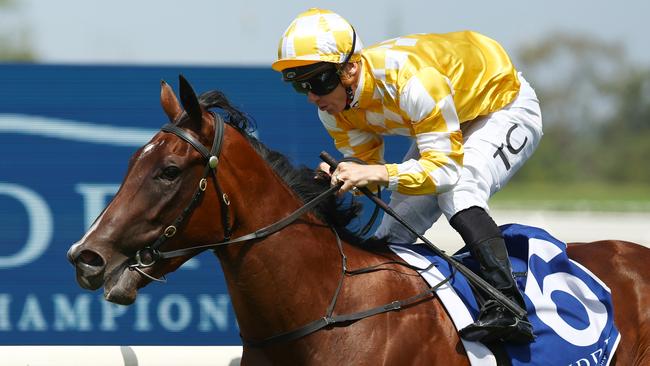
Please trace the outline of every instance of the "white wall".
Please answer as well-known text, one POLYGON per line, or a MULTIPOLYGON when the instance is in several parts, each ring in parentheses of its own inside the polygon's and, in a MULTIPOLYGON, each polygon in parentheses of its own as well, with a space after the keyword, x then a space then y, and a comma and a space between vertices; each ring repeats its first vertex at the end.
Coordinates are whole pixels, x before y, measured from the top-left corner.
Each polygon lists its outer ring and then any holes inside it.
POLYGON ((204 366, 235 366, 240 364, 241 350, 240 346, 216 347, 180 346, 176 347, 170 346, 159 347, 153 346, 0 346, 0 363, 4 366, 109 366, 177 366, 181 365, 204 366))
MULTIPOLYGON (((542 228, 558 239, 565 242, 587 242, 608 239, 614 239, 630 241, 650 247, 650 213, 640 212, 588 212, 504 210, 494 209, 490 213, 498 225, 513 223, 523 224, 542 228)), ((439 221, 424 235, 437 246, 449 253, 453 253, 464 245, 459 235, 451 228, 445 218, 441 217, 439 221)))

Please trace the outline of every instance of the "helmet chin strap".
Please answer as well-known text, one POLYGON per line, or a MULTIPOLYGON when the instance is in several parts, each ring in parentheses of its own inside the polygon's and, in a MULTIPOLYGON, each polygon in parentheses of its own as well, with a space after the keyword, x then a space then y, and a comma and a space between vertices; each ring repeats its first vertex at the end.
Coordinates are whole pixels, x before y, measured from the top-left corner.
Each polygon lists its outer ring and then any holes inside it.
MULTIPOLYGON (((346 56, 345 60, 340 64, 337 73, 340 75, 343 70, 345 66, 350 60, 355 51, 356 43, 356 33, 351 24, 352 34, 352 44, 351 49, 346 56)), ((346 93, 346 103, 345 110, 349 110, 351 106, 350 105, 353 99, 354 95, 353 89, 349 86, 345 87, 346 93)))
POLYGON ((352 88, 348 86, 348 87, 345 88, 346 94, 346 103, 345 110, 346 110, 350 109, 351 105, 350 105, 353 99, 354 95, 352 88))

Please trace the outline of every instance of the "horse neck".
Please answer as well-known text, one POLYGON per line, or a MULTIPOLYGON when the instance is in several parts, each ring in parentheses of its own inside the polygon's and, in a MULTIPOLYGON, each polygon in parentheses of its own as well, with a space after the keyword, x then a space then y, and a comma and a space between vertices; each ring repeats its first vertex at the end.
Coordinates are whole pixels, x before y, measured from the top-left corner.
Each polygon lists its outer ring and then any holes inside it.
MULTIPOLYGON (((341 269, 341 260, 333 231, 310 214, 306 214, 294 223, 264 239, 231 246, 217 252, 229 290, 242 335, 249 338, 262 338, 301 325, 296 323, 305 322, 321 316, 334 292, 341 269), (303 320, 295 311, 308 313, 303 320), (306 289, 302 293, 295 289, 306 289)), ((223 159, 221 169, 225 168, 232 173, 232 182, 239 182, 238 192, 230 194, 236 225, 235 237, 247 234, 285 218, 303 204, 248 143, 236 144, 237 155, 233 158, 223 159)))

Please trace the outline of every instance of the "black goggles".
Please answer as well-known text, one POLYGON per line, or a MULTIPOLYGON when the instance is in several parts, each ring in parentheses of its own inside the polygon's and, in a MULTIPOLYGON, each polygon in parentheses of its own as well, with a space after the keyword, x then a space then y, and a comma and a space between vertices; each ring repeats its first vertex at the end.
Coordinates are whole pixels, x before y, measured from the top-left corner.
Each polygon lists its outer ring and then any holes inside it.
POLYGON ((298 81, 293 81, 292 85, 298 93, 307 94, 311 92, 319 96, 326 95, 330 93, 339 85, 340 81, 339 75, 335 69, 325 71, 309 79, 298 81))
POLYGON ((329 94, 339 85, 340 81, 338 70, 335 64, 322 62, 316 64, 287 69, 283 71, 283 79, 291 83, 295 90, 300 93, 305 94, 311 92, 320 96, 329 94))

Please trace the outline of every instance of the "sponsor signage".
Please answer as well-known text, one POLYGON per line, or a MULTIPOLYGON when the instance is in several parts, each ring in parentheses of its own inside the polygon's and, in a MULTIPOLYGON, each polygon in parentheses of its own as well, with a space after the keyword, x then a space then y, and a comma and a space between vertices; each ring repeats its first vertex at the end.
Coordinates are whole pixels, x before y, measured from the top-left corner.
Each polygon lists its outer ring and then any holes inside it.
POLYGON ((167 284, 154 283, 141 290, 136 302, 128 308, 103 301, 102 290, 90 292, 77 286, 73 268, 66 259, 66 250, 80 238, 116 192, 125 174, 129 158, 136 149, 146 143, 167 120, 160 106, 160 80, 165 79, 177 92, 178 73, 183 73, 199 93, 213 89, 222 90, 235 105, 250 115, 258 126, 258 137, 267 145, 289 156, 294 163, 316 167, 320 150, 334 151, 333 145, 320 124, 313 106, 281 81, 280 75, 269 68, 245 68, 24 65, 0 64, 0 345, 115 344, 148 345, 241 345, 235 317, 218 261, 211 253, 203 253, 169 276, 167 284))

